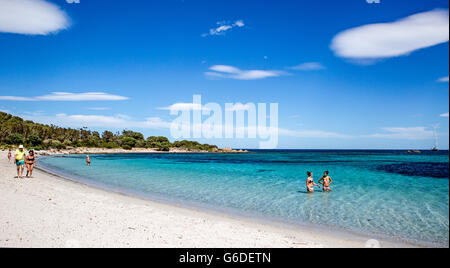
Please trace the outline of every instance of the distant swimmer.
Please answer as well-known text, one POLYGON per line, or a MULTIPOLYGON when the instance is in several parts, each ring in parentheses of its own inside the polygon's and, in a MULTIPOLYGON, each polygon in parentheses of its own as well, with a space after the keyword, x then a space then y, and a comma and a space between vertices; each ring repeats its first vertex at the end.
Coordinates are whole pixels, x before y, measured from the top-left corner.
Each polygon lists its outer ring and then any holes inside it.
POLYGON ((91 162, 89 155, 86 155, 86 162, 87 166, 90 166, 91 162))
POLYGON ((329 175, 329 172, 325 170, 324 175, 319 181, 320 182, 318 183, 323 185, 323 190, 324 192, 331 191, 330 185, 334 182, 333 181, 329 175))
POLYGON ((310 193, 313 193, 314 191, 314 186, 316 186, 320 188, 320 186, 318 184, 314 183, 313 174, 313 173, 308 171, 308 173, 307 171, 308 178, 306 182, 307 191, 310 193))

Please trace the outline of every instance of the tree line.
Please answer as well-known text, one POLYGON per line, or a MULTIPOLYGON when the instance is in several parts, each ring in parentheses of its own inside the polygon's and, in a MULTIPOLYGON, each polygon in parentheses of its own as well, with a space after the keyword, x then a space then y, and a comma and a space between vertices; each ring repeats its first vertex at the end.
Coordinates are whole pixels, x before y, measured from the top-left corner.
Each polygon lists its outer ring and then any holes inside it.
POLYGON ((135 148, 153 148, 162 151, 168 151, 172 148, 203 151, 214 151, 218 149, 216 145, 203 144, 193 141, 178 141, 171 143, 168 138, 160 136, 152 136, 145 139, 144 135, 138 132, 126 130, 114 133, 110 131, 105 131, 101 134, 96 131, 91 131, 86 128, 77 129, 69 128, 64 128, 53 125, 44 125, 2 112, 0 112, 0 144, 7 147, 23 144, 28 148, 32 148, 36 150, 59 149, 66 149, 70 147, 106 148, 110 149, 121 148, 128 150, 135 148))

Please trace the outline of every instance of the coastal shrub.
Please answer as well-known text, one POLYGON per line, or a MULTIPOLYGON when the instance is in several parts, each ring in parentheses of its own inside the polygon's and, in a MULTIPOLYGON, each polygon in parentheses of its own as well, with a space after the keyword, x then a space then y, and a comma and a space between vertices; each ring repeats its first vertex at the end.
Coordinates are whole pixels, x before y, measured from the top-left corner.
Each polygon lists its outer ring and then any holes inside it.
POLYGON ((104 131, 102 134, 102 138, 103 142, 106 142, 104 143, 108 144, 114 141, 115 135, 110 131, 104 131))
POLYGON ((194 150, 214 150, 217 146, 203 145, 197 142, 187 141, 182 141, 172 144, 166 137, 154 136, 144 139, 144 135, 138 132, 130 131, 126 130, 121 133, 114 133, 110 131, 105 131, 101 134, 95 131, 91 131, 86 128, 75 129, 69 128, 63 128, 53 125, 46 125, 23 120, 22 118, 2 112, 0 112, 0 144, 4 144, 13 147, 23 143, 27 148, 58 149, 72 147, 77 148, 81 147, 112 148, 121 148, 119 147, 130 148, 141 147, 154 148, 159 150, 166 151, 173 147, 194 150))
POLYGON ((121 138, 121 142, 122 148, 133 148, 135 147, 137 142, 134 138, 127 136, 121 138))
POLYGON ((142 134, 138 132, 130 131, 125 131, 125 130, 122 132, 122 136, 123 138, 126 137, 132 138, 137 141, 142 140, 144 140, 144 138, 143 134, 142 134))
POLYGON ((160 149, 168 147, 170 148, 172 145, 168 139, 168 138, 160 136, 159 137, 153 136, 149 137, 148 137, 146 141, 146 147, 149 148, 155 148, 160 149))
POLYGON ((170 144, 171 146, 170 142, 165 142, 158 144, 158 146, 154 148, 156 148, 160 151, 162 151, 166 152, 170 151, 170 144))
POLYGON ((117 148, 121 147, 116 144, 117 143, 111 142, 104 142, 103 144, 102 142, 102 147, 104 148, 111 149, 117 148))
POLYGON ((72 141, 71 141, 67 139, 63 141, 63 145, 67 147, 72 147, 72 141))
POLYGON ((57 149, 65 149, 65 146, 58 140, 52 140, 50 146, 57 149))
POLYGON ((22 144, 24 143, 24 139, 22 135, 17 133, 14 133, 7 136, 6 140, 5 140, 7 144, 14 145, 22 144))
POLYGON ((146 141, 142 139, 143 140, 137 140, 135 147, 140 148, 145 148, 147 144, 146 145, 146 141))
POLYGON ((133 147, 132 147, 128 145, 122 145, 122 148, 125 150, 132 150, 133 147))
POLYGON ((37 146, 42 144, 42 140, 38 137, 34 135, 32 135, 27 138, 27 143, 31 145, 32 146, 37 146))

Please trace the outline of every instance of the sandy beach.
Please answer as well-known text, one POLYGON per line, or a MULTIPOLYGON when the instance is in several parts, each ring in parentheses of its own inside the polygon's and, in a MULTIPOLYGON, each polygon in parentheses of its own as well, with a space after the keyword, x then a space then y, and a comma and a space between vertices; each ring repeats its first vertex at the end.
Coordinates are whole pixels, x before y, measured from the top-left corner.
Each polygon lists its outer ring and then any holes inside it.
MULTIPOLYGON (((208 212, 150 201, 98 189, 58 177, 36 169, 33 179, 15 179, 15 166, 7 163, 6 152, 0 152, 0 247, 140 247, 195 247, 234 248, 238 247, 253 248, 365 247, 368 238, 356 236, 333 235, 304 229, 275 226, 254 220, 208 212)), ((408 245, 380 241, 383 247, 407 247, 408 245)))

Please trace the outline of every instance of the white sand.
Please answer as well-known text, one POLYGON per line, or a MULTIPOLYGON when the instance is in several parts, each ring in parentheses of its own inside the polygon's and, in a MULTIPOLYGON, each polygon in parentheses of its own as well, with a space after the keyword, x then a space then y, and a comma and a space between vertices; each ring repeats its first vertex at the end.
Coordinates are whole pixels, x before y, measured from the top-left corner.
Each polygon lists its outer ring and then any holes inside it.
MULTIPOLYGON (((33 179, 15 179, 15 165, 7 163, 6 152, 0 152, 0 247, 206 247, 221 247, 225 248, 246 247, 252 248, 323 247, 364 247, 368 238, 354 236, 332 235, 295 228, 276 227, 250 219, 234 218, 230 216, 179 207, 122 195, 117 193, 109 192, 73 182, 36 170, 33 179)), ((404 247, 409 245, 396 244, 381 241, 382 247, 404 247)))

